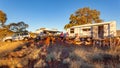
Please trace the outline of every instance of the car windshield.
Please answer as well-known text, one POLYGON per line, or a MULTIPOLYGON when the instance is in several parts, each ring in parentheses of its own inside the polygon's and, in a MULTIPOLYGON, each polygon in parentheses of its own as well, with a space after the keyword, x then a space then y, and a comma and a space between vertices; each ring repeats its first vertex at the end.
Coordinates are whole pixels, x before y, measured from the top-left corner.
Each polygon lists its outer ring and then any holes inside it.
POLYGON ((24 35, 28 35, 28 33, 21 33, 24 35))
POLYGON ((13 37, 19 36, 19 34, 13 34, 13 37))

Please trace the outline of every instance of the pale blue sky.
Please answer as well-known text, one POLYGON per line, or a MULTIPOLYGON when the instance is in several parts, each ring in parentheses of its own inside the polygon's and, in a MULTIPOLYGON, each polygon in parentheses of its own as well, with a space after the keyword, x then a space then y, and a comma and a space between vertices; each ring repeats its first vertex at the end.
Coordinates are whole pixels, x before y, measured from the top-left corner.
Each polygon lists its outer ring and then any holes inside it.
POLYGON ((110 21, 115 20, 117 23, 117 29, 120 29, 120 0, 0 0, 0 10, 1 10, 7 14, 8 21, 7 19, 6 24, 14 22, 18 22, 23 21, 28 24, 29 24, 29 26, 28 30, 30 31, 34 31, 39 28, 43 27, 52 28, 58 28, 56 29, 64 31, 64 25, 68 23, 69 23, 69 19, 70 15, 76 11, 77 9, 85 7, 88 7, 92 9, 95 9, 101 12, 101 13, 100 17, 105 21, 110 21))

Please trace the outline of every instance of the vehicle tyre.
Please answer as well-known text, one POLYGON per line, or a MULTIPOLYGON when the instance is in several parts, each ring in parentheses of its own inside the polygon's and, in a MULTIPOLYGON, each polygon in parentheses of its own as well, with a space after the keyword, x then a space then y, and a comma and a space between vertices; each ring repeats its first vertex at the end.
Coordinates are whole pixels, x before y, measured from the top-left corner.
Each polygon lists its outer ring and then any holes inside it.
POLYGON ((26 37, 23 39, 26 41, 29 39, 26 37))
POLYGON ((8 39, 6 40, 4 41, 6 42, 12 42, 12 39, 8 39))

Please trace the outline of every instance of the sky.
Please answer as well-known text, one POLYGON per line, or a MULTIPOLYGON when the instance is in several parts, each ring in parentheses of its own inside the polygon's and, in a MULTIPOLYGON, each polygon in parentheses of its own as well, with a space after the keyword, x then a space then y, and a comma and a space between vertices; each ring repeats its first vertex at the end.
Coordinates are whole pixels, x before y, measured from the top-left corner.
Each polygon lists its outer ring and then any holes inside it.
POLYGON ((22 21, 29 25, 28 30, 33 32, 37 29, 44 27, 49 28, 55 28, 61 31, 65 31, 64 29, 64 25, 69 23, 69 18, 71 14, 76 13, 74 12, 81 8, 88 7, 91 9, 95 9, 101 12, 100 17, 100 18, 106 22, 115 20, 117 24, 117 29, 120 29, 120 0, 0 0, 0 10, 7 14, 7 20, 5 24, 14 23, 12 22, 16 23, 22 21))

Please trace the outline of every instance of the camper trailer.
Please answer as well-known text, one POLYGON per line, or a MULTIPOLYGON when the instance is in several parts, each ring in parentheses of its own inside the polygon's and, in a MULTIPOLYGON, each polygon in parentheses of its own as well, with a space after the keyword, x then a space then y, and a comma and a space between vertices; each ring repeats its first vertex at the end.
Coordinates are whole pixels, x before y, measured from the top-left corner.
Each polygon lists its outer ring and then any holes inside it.
POLYGON ((45 35, 49 33, 49 34, 56 35, 60 34, 61 31, 59 31, 56 29, 51 29, 45 28, 42 28, 38 29, 34 32, 37 34, 41 34, 41 33, 45 35))
POLYGON ((68 28, 67 31, 68 32, 70 37, 74 37, 75 35, 76 34, 77 34, 81 37, 86 37, 97 38, 101 38, 101 39, 105 37, 112 37, 116 36, 116 21, 112 21, 108 22, 104 22, 100 23, 88 24, 75 26, 68 28))

